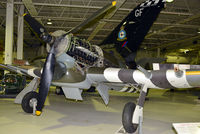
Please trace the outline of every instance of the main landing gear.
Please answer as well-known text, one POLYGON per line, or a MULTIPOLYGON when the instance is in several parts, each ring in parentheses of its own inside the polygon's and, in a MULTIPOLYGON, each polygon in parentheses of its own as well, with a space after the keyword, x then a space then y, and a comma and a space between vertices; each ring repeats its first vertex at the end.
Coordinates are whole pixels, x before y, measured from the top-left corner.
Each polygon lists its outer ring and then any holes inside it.
POLYGON ((36 108, 38 100, 38 94, 39 93, 35 92, 39 84, 40 83, 39 78, 34 78, 22 91, 18 94, 15 100, 15 103, 20 104, 21 104, 22 108, 25 111, 23 112, 29 113, 33 113, 35 115, 36 108))
POLYGON ((38 93, 36 92, 30 92, 28 93, 23 97, 21 105, 23 110, 27 113, 33 113, 34 114, 35 113, 38 99, 38 93))
POLYGON ((136 132, 136 130, 138 130, 138 134, 142 134, 142 130, 143 114, 143 108, 145 100, 145 99, 147 92, 147 87, 144 85, 142 85, 140 92, 139 100, 138 101, 136 106, 133 102, 128 102, 124 107, 122 117, 122 122, 123 126, 118 131, 116 134, 125 134, 127 133, 132 134, 136 132))
POLYGON ((137 124, 133 124, 132 121, 133 114, 135 110, 136 105, 134 105, 136 104, 132 102, 128 102, 124 107, 122 117, 122 122, 123 126, 126 131, 126 132, 131 133, 135 132, 136 131, 138 126, 137 124))

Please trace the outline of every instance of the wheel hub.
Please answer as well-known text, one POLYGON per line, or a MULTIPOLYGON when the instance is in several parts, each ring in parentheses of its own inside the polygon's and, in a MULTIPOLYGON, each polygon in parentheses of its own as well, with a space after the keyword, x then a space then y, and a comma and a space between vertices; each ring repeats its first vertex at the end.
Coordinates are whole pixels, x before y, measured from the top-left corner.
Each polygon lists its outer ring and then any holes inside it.
POLYGON ((34 107, 33 106, 35 102, 37 107, 37 99, 35 98, 31 98, 33 99, 30 99, 29 103, 30 107, 34 107))

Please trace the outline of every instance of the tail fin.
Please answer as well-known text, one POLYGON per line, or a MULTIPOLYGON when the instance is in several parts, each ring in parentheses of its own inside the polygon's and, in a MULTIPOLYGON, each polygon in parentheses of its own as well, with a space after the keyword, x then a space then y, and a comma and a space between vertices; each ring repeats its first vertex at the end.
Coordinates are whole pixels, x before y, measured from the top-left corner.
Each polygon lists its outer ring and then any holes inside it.
POLYGON ((121 56, 125 58, 127 64, 133 61, 136 55, 137 50, 139 47, 145 36, 148 32, 153 23, 156 19, 163 7, 166 0, 147 0, 139 5, 133 10, 128 14, 128 15, 110 34, 100 45, 111 44, 115 44, 115 47, 117 51, 121 54, 121 56))

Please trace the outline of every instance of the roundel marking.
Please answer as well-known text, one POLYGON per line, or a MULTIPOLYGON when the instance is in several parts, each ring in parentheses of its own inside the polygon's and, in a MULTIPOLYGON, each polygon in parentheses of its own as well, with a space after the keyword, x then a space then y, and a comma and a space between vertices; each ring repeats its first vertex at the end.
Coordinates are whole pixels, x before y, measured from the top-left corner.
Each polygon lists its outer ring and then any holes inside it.
POLYGON ((126 31, 124 30, 120 30, 118 34, 118 38, 120 39, 124 39, 126 36, 126 31))

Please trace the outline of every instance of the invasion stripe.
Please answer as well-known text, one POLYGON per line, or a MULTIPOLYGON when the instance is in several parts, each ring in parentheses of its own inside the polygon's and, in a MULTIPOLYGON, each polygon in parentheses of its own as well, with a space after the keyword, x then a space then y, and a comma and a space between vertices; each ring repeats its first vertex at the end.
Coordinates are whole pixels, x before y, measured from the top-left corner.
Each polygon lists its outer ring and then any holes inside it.
POLYGON ((131 88, 132 87, 128 87, 126 91, 123 92, 128 92, 131 88))
POLYGON ((130 83, 137 84, 137 83, 133 78, 133 74, 134 70, 128 69, 121 69, 118 74, 119 79, 122 81, 126 83, 130 83))
POLYGON ((118 92, 125 92, 126 91, 128 87, 124 87, 118 92))
POLYGON ((186 75, 200 75, 200 71, 186 71, 186 75))
POLYGON ((133 87, 127 92, 131 93, 135 90, 134 89, 133 87))
POLYGON ((157 71, 152 71, 152 75, 151 82, 158 87, 163 88, 174 88, 170 83, 167 78, 166 74, 166 70, 160 70, 162 71, 155 70, 157 71))
POLYGON ((118 82, 122 83, 122 82, 118 76, 118 74, 120 70, 119 68, 108 68, 104 70, 104 76, 107 81, 112 82, 118 82))

